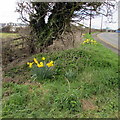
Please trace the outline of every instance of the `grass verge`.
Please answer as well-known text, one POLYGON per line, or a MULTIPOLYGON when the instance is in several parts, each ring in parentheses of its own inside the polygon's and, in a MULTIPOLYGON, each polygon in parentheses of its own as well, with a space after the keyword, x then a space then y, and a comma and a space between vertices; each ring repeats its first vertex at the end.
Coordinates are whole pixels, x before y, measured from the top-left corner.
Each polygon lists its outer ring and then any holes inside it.
MULTIPOLYGON (((39 54, 32 56, 40 60, 43 56, 49 59, 54 60, 56 64, 54 77, 51 79, 47 79, 39 81, 33 81, 30 75, 30 71, 26 65, 19 67, 15 67, 6 73, 5 72, 5 77, 3 83, 3 113, 2 117, 5 118, 112 118, 118 118, 118 56, 110 50, 98 43, 97 45, 82 45, 78 48, 63 51, 59 52, 39 54)), ((85 37, 86 38, 94 39, 87 34, 85 37)))

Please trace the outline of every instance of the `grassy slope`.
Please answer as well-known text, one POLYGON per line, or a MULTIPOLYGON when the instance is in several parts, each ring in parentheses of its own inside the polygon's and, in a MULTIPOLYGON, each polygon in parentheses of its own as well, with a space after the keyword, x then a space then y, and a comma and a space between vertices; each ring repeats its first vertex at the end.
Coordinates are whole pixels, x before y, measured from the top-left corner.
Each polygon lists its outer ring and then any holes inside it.
MULTIPOLYGON (((117 117, 118 109, 118 56, 110 50, 106 48, 100 44, 95 45, 81 45, 80 48, 72 49, 59 52, 40 54, 33 56, 39 59, 43 56, 56 62, 56 68, 55 66, 56 73, 52 79, 48 79, 40 81, 40 83, 34 82, 28 83, 28 79, 32 81, 30 78, 29 71, 26 65, 17 68, 17 67, 6 73, 6 76, 13 77, 17 80, 19 77, 22 83, 3 82, 3 117, 16 117, 20 118, 23 117, 27 118, 30 117, 37 118, 35 117, 42 118, 64 118, 68 117, 79 118, 104 118, 117 117), (87 108, 85 108, 85 103, 87 101, 91 101, 91 103, 88 102, 87 108), (89 104, 92 104, 92 107, 88 107, 90 106, 89 104), (70 89, 68 82, 69 79, 70 89), (66 72, 67 76, 65 77, 66 72)), ((85 38, 89 38, 92 36, 86 35, 85 38)))

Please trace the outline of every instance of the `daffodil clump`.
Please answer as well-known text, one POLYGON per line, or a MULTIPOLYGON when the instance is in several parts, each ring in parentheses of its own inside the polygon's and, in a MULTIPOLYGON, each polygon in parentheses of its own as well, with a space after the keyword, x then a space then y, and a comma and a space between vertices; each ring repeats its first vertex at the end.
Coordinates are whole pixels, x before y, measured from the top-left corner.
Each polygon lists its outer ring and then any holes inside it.
POLYGON ((35 62, 27 62, 27 65, 29 65, 29 68, 32 68, 33 64, 37 64, 35 65, 39 68, 44 67, 50 67, 54 66, 54 62, 52 61, 51 61, 47 63, 45 61, 45 57, 42 57, 42 62, 37 62, 39 61, 35 58, 32 60, 35 62))
POLYGON ((27 64, 29 67, 30 69, 31 67, 31 70, 33 74, 33 75, 35 78, 36 79, 40 80, 41 79, 50 78, 53 74, 54 61, 46 62, 46 58, 44 56, 43 58, 42 56, 41 61, 39 61, 35 58, 34 57, 33 62, 27 62, 27 64))
POLYGON ((96 45, 97 43, 95 40, 87 39, 85 41, 84 40, 82 44, 92 44, 96 45))

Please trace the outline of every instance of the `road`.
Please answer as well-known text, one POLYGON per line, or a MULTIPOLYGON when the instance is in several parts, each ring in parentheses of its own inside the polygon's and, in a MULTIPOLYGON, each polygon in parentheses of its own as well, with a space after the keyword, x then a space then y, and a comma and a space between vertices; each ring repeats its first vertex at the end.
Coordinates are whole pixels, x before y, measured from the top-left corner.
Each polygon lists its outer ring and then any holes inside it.
POLYGON ((119 36, 120 38, 120 33, 106 32, 102 33, 100 33, 96 35, 96 36, 102 44, 111 49, 117 53, 120 51, 120 48, 117 46, 120 46, 120 42, 118 42, 119 36))

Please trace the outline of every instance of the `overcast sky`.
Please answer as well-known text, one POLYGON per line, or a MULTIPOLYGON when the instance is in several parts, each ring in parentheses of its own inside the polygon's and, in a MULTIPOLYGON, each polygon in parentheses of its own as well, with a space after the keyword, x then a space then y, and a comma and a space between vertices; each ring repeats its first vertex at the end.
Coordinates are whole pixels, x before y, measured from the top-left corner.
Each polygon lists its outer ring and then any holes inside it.
MULTIPOLYGON (((20 0, 1 0, 0 9, 0 23, 1 23, 16 22, 14 23, 22 22, 18 20, 19 16, 19 14, 15 12, 16 6, 17 1, 22 1, 20 0)), ((106 27, 113 29, 117 29, 118 27, 118 11, 116 11, 113 15, 114 23, 109 23, 107 22, 107 18, 103 17, 103 28, 107 28, 106 27)), ((96 17, 98 18, 92 19, 92 27, 95 28, 99 28, 97 29, 101 28, 101 17, 96 17)), ((81 22, 83 23, 87 26, 89 26, 89 20, 86 20, 81 22)))

